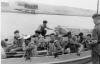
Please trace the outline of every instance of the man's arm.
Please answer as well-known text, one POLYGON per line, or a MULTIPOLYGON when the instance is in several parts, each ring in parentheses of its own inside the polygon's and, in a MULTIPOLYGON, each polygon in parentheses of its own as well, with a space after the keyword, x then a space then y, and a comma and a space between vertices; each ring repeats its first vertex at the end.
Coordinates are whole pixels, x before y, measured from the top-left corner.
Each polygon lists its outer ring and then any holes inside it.
POLYGON ((48 27, 46 27, 47 29, 52 30, 54 30, 48 27))
POLYGON ((93 41, 94 40, 98 40, 98 37, 96 29, 93 29, 92 36, 93 41))
POLYGON ((92 34, 92 42, 89 44, 93 44, 97 43, 98 37, 96 29, 93 29, 92 34))

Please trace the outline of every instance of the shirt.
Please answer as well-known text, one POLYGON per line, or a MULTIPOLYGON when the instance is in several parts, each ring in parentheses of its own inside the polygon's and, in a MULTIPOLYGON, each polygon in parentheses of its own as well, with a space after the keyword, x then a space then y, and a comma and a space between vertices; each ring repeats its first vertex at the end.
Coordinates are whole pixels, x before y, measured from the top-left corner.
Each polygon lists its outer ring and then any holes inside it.
POLYGON ((44 29, 48 27, 47 26, 43 26, 42 24, 40 25, 39 26, 37 30, 41 31, 44 30, 46 30, 44 29))

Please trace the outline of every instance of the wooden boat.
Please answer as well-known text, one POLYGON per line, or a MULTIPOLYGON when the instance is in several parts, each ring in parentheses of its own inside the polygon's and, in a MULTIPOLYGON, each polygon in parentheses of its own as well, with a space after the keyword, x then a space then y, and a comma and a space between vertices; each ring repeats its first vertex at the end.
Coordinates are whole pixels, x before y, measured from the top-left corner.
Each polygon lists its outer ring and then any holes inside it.
MULTIPOLYGON (((91 61, 91 57, 90 52, 92 51, 85 51, 79 56, 77 56, 76 53, 67 54, 59 55, 59 57, 55 58, 52 56, 48 56, 36 57, 32 57, 31 62, 26 61, 25 63, 25 59, 21 56, 23 56, 23 52, 11 53, 5 53, 9 55, 9 56, 13 56, 13 58, 3 59, 1 59, 1 64, 34 64, 32 63, 37 64, 83 64, 88 62, 91 61), (20 56, 22 58, 19 58, 20 56), (18 58, 16 58, 17 56, 18 58)), ((75 8, 67 8, 66 10, 66 7, 59 7, 61 8, 57 7, 53 8, 49 6, 46 5, 45 7, 43 4, 43 8, 41 5, 35 5, 34 3, 33 7, 34 5, 34 10, 33 8, 31 9, 32 8, 27 8, 22 5, 25 5, 20 3, 20 1, 18 4, 18 1, 16 6, 16 4, 14 5, 4 2, 0 3, 2 4, 1 6, 2 12, 16 13, 31 14, 42 14, 53 15, 57 15, 72 16, 78 16, 87 17, 91 17, 94 13, 95 11, 86 10, 75 8), (63 12, 62 8, 65 9, 63 12)), ((26 4, 30 6, 31 4, 30 5, 26 3, 26 4)))
POLYGON ((25 59, 23 57, 19 58, 13 58, 5 59, 1 59, 1 64, 34 64, 32 63, 37 64, 83 64, 91 61, 91 57, 90 52, 92 51, 83 51, 85 52, 81 52, 83 53, 79 56, 76 55, 76 53, 67 54, 59 55, 59 57, 55 58, 53 57, 55 56, 48 56, 36 57, 32 57, 31 61, 25 61, 25 59))

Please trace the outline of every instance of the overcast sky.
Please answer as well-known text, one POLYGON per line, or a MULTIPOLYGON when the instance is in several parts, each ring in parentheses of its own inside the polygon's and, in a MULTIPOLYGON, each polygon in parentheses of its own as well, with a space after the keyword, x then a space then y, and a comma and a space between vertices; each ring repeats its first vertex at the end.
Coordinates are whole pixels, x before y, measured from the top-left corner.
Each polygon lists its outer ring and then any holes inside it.
MULTIPOLYGON (((49 5, 64 5, 64 6, 77 7, 78 8, 92 9, 92 10, 96 10, 97 9, 97 0, 2 0, 2 1, 14 2, 14 1, 25 1, 30 3, 44 3, 44 4, 49 4, 49 5)), ((100 5, 99 5, 100 6, 100 5)), ((100 8, 100 7, 99 8, 100 8)))

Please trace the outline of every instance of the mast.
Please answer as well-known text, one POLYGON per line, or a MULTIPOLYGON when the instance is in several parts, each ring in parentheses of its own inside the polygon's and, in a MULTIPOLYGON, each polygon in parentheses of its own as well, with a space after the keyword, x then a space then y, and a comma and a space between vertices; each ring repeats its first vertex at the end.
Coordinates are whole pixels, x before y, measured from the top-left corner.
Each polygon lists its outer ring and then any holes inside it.
POLYGON ((97 0, 97 15, 99 12, 99 0, 97 0))

